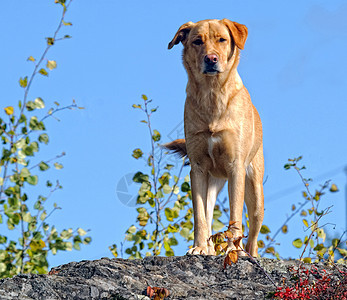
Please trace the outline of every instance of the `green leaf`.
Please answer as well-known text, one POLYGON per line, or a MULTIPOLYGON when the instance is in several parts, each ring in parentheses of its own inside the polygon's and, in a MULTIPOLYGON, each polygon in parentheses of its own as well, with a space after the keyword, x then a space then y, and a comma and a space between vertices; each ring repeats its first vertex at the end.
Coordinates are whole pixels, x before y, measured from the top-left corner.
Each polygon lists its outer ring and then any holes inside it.
POLYGON ((137 148, 138 149, 133 150, 133 152, 132 156, 136 159, 138 159, 142 157, 143 155, 143 153, 141 149, 137 148))
POLYGON ((161 135, 157 130, 153 130, 153 133, 152 138, 155 142, 160 141, 161 137, 161 135))
POLYGON ((189 228, 185 227, 181 229, 180 234, 183 238, 188 239, 190 231, 189 228))
POLYGON ((339 191, 337 185, 336 184, 332 184, 330 188, 330 192, 338 192, 339 191))
POLYGON ((4 109, 6 114, 8 115, 12 115, 14 112, 14 108, 11 106, 6 107, 4 109))
POLYGON ((81 228, 77 228, 79 229, 77 231, 80 236, 83 236, 87 234, 87 232, 81 228))
POLYGON ((263 225, 262 224, 260 231, 260 233, 265 234, 266 234, 271 232, 269 228, 267 227, 269 226, 263 225))
POLYGON ((165 253, 165 256, 169 257, 170 256, 174 256, 174 252, 171 248, 169 251, 168 249, 165 253))
POLYGON ((268 253, 270 253, 275 254, 275 250, 274 247, 270 247, 266 248, 265 252, 268 253))
POLYGON ((52 45, 54 45, 54 38, 48 37, 46 38, 47 44, 51 46, 52 45))
POLYGON ((324 247, 324 246, 321 242, 319 245, 318 243, 314 249, 314 251, 319 251, 325 248, 324 247))
POLYGON ((48 76, 48 72, 43 68, 42 68, 38 71, 41 75, 48 76))
POLYGON ((26 178, 26 180, 29 184, 34 185, 36 185, 38 182, 38 176, 36 175, 32 176, 30 176, 26 178))
POLYGON ((302 220, 305 226, 308 227, 309 227, 308 221, 305 219, 302 220))
POLYGON ((37 109, 41 109, 45 107, 44 102, 42 98, 39 97, 35 99, 34 102, 35 106, 37 109))
POLYGON ((222 215, 222 213, 219 207, 219 205, 216 205, 213 212, 213 218, 214 220, 218 220, 222 215))
POLYGON ((212 225, 212 229, 217 232, 219 232, 222 228, 226 227, 225 226, 222 222, 218 220, 214 220, 212 225))
POLYGON ((52 70, 56 68, 57 66, 57 65, 56 61, 52 60, 48 60, 46 66, 49 70, 52 70))
POLYGON ((43 171, 48 170, 50 167, 48 164, 42 161, 39 165, 40 170, 43 171))
POLYGON ((287 164, 285 164, 284 167, 285 170, 288 170, 294 165, 289 163, 287 164))
POLYGON ((300 214, 302 216, 307 216, 307 212, 304 210, 302 210, 300 214))
POLYGON ((29 127, 32 130, 45 130, 45 127, 43 123, 38 121, 37 117, 35 116, 34 116, 30 118, 29 127))
POLYGON ((127 231, 128 233, 132 233, 132 234, 136 232, 136 227, 133 225, 129 227, 127 231))
POLYGON ((26 178, 31 175, 29 170, 26 168, 22 168, 20 175, 22 177, 26 178))
POLYGON ((283 225, 282 227, 282 231, 285 235, 288 231, 288 226, 287 225, 283 225))
POLYGON ((322 238, 323 242, 325 241, 326 235, 326 234, 323 228, 319 228, 316 230, 318 237, 322 238))
POLYGON ((343 257, 347 257, 347 249, 339 248, 338 249, 339 252, 343 257))
POLYGON ((332 245, 334 248, 338 247, 338 246, 340 242, 340 240, 335 238, 335 239, 332 240, 332 245))
POLYGON ((182 183, 181 187, 181 191, 185 193, 190 191, 190 184, 187 182, 183 182, 185 183, 182 183))
POLYGON ((133 180, 135 182, 141 183, 145 181, 147 182, 148 180, 148 175, 146 175, 141 172, 138 172, 134 175, 133 180))
POLYGON ((92 238, 90 237, 86 237, 85 239, 84 237, 83 243, 85 244, 89 244, 92 240, 92 238))
POLYGON ((145 101, 149 100, 148 99, 148 97, 146 95, 142 94, 141 98, 145 101))
POLYGON ((167 229, 169 233, 174 233, 179 231, 179 226, 176 224, 173 225, 171 224, 170 223, 167 229))
POLYGON ((292 242, 293 246, 297 248, 301 248, 303 244, 302 240, 299 238, 296 239, 292 242))
POLYGON ((29 223, 32 221, 32 217, 30 213, 31 212, 26 212, 28 213, 24 213, 23 216, 23 221, 29 223))
POLYGON ((166 217, 168 221, 172 222, 173 220, 173 213, 172 209, 171 209, 167 207, 164 212, 166 217))
POLYGON ((163 187, 163 191, 166 195, 167 194, 171 193, 172 189, 168 184, 165 184, 163 187))
POLYGON ((49 140, 49 138, 47 134, 45 133, 43 134, 41 134, 38 139, 39 141, 40 142, 46 144, 48 144, 49 140))
POLYGON ((28 83, 28 78, 27 76, 23 78, 20 78, 19 83, 22 88, 26 88, 28 83))
POLYGON ((258 240, 258 242, 257 243, 259 248, 264 248, 265 246, 265 244, 263 240, 258 240))
POLYGON ((311 263, 311 258, 309 257, 305 257, 303 260, 304 263, 311 263))
POLYGON ((34 102, 33 101, 29 101, 26 103, 26 107, 28 111, 32 111, 36 109, 36 106, 34 102))
POLYGON ((65 22, 63 19, 62 21, 63 25, 67 26, 71 26, 73 24, 70 22, 65 22))
POLYGON ((76 250, 80 250, 80 242, 76 242, 73 244, 73 248, 76 250))
POLYGON ((63 168, 63 165, 56 162, 57 163, 54 163, 55 168, 59 170, 63 168))
POLYGON ((0 263, 0 273, 5 273, 7 269, 7 265, 5 263, 1 262, 0 263))

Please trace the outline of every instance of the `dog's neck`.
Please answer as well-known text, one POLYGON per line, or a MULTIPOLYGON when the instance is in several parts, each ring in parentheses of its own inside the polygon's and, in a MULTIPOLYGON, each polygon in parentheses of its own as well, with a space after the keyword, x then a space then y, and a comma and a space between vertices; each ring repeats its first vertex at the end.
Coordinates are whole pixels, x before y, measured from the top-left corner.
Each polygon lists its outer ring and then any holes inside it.
POLYGON ((197 108, 211 121, 220 118, 232 99, 243 87, 243 83, 237 71, 237 67, 239 63, 239 51, 237 48, 229 63, 229 67, 225 72, 212 76, 208 76, 204 74, 195 75, 190 69, 188 64, 184 64, 188 74, 188 81, 186 90, 187 96, 187 100, 192 101, 197 108))

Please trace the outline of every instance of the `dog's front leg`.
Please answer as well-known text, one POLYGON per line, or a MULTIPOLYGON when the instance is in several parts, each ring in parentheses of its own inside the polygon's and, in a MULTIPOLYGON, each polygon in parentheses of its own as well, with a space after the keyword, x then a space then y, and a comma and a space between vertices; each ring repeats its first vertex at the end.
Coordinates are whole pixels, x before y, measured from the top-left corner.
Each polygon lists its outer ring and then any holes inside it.
POLYGON ((193 163, 192 168, 190 173, 191 179, 192 198, 194 215, 194 246, 186 254, 208 254, 208 247, 207 243, 208 237, 208 230, 206 218, 205 213, 206 202, 207 198, 207 194, 208 174, 193 166, 193 163))
MULTIPOLYGON (((232 169, 228 178, 228 189, 230 209, 230 222, 236 221, 235 227, 238 227, 231 230, 235 238, 242 236, 242 215, 243 207, 245 192, 245 183, 246 171, 242 162, 237 162, 233 164, 232 169)), ((229 242, 229 249, 234 250, 235 248, 232 242, 229 242)))

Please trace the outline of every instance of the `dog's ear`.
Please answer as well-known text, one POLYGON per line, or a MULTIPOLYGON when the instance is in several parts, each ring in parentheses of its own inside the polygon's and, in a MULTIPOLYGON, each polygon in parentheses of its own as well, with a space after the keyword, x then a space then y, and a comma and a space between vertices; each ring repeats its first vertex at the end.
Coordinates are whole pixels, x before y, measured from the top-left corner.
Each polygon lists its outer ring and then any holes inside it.
POLYGON ((184 24, 179 28, 171 42, 168 45, 168 49, 170 49, 175 45, 185 40, 189 32, 193 26, 195 24, 192 22, 188 22, 184 24))
POLYGON ((242 50, 243 49, 247 38, 248 32, 248 30, 246 26, 238 23, 236 22, 231 21, 227 19, 223 19, 222 22, 227 26, 231 33, 237 47, 242 50))

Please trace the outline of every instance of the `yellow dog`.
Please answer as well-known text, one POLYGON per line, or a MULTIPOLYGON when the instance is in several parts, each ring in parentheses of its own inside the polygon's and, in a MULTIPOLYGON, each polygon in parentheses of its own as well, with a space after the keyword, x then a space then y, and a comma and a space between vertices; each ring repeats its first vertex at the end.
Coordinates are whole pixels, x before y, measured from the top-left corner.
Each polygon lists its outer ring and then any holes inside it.
MULTIPOLYGON (((194 245, 187 253, 192 254, 215 254, 213 246, 208 240, 211 234, 211 228, 214 208, 217 196, 227 180, 230 208, 230 221, 236 221, 237 229, 233 229, 235 236, 242 236, 242 214, 244 199, 247 205, 250 227, 246 250, 253 256, 257 256, 257 238, 263 221, 264 209, 263 183, 264 165, 262 135, 262 124, 258 113, 251 101, 250 96, 239 75, 237 69, 240 57, 240 52, 244 47, 247 37, 248 31, 246 26, 226 19, 221 20, 204 20, 196 23, 190 22, 186 23, 181 26, 168 46, 169 50, 180 41, 183 45, 183 63, 188 74, 187 93, 184 116, 185 140, 177 140, 163 146, 167 148, 188 156, 191 164, 191 181, 194 215, 194 245)), ((233 243, 228 246, 232 249, 233 243)))

